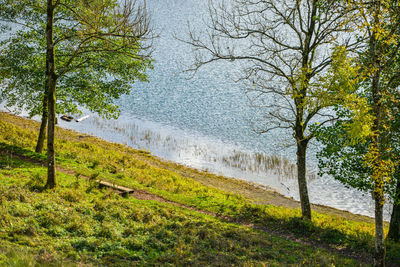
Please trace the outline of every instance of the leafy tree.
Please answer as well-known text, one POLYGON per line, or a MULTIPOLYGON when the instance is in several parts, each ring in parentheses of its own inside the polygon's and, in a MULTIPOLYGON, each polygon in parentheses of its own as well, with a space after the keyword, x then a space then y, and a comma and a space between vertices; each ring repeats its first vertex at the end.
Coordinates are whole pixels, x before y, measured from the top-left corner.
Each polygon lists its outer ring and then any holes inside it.
MULTIPOLYGON (((346 125, 353 123, 350 114, 346 115, 342 114, 334 125, 324 127, 314 131, 318 141, 324 146, 317 156, 319 160, 320 175, 328 174, 350 187, 356 188, 362 191, 369 192, 373 192, 373 184, 370 178, 371 172, 370 168, 364 165, 364 157, 367 152, 370 141, 362 143, 353 143, 349 142, 348 129, 346 125)), ((389 183, 386 184, 385 192, 393 199, 393 209, 390 222, 389 232, 387 237, 398 242, 400 238, 400 170, 399 162, 400 157, 399 138, 400 130, 390 127, 390 139, 392 143, 391 158, 395 164, 395 168, 389 183)))
MULTIPOLYGON (((371 141, 369 139, 364 142, 352 142, 351 138, 354 134, 348 135, 349 126, 354 126, 354 114, 348 108, 346 109, 341 105, 337 105, 338 120, 333 125, 324 127, 315 128, 314 133, 323 146, 322 150, 318 153, 320 174, 328 174, 345 184, 363 191, 373 191, 373 184, 370 178, 372 174, 371 169, 364 165, 364 156, 368 151, 368 147, 371 141)), ((389 142, 390 152, 390 157, 394 164, 394 171, 389 183, 386 184, 385 192, 393 199, 393 207, 388 236, 391 240, 400 241, 400 148, 399 144, 400 136, 400 93, 399 89, 400 83, 400 53, 392 63, 384 72, 383 76, 391 82, 386 83, 389 87, 390 97, 385 103, 390 110, 390 116, 388 119, 385 142, 389 142)), ((360 94, 371 102, 370 95, 359 90, 360 94)), ((359 127, 355 127, 356 131, 363 131, 359 127)), ((342 69, 343 72, 352 73, 348 70, 342 69)), ((340 62, 340 65, 343 69, 344 64, 340 62)), ((358 75, 354 72, 350 76, 358 75)))
POLYGON ((5 94, 9 103, 16 103, 28 108, 32 115, 42 111, 44 119, 47 105, 48 119, 47 139, 48 167, 47 187, 56 186, 55 171, 54 132, 56 103, 60 104, 60 110, 77 111, 78 107, 84 106, 107 117, 118 116, 118 110, 112 101, 130 91, 131 83, 138 79, 146 80, 145 70, 151 66, 150 54, 151 42, 149 42, 153 37, 145 7, 132 0, 125 0, 122 4, 116 0, 55 0, 41 1, 25 0, 21 1, 4 0, 0 2, 0 20, 21 26, 16 32, 11 32, 11 37, 3 42, 2 65, 3 83, 11 93, 5 94), (13 53, 20 57, 22 65, 4 64, 13 60, 13 53), (12 100, 22 92, 28 101, 12 100), (28 78, 29 84, 24 82, 24 73, 28 78), (29 87, 29 91, 24 91, 24 87, 29 87), (41 66, 37 71, 29 72, 41 66), (12 51, 11 55, 6 51, 12 51))
POLYGON ((306 154, 309 142, 314 136, 309 130, 309 126, 318 121, 328 122, 333 118, 323 111, 331 104, 325 99, 321 98, 325 89, 319 85, 319 80, 324 74, 331 61, 329 50, 333 43, 343 44, 349 49, 358 43, 345 34, 349 26, 348 22, 350 14, 342 1, 302 0, 290 0, 284 1, 268 0, 264 1, 254 0, 235 0, 227 2, 221 1, 220 5, 210 2, 209 7, 210 21, 205 32, 196 32, 190 28, 189 39, 183 41, 191 45, 196 53, 193 66, 190 70, 195 71, 204 65, 221 60, 229 62, 242 62, 244 67, 239 78, 244 84, 252 105, 263 110, 264 114, 263 120, 256 123, 255 130, 260 133, 265 133, 278 128, 288 130, 293 137, 297 147, 297 173, 302 211, 302 218, 311 220, 311 211, 308 193, 306 175, 306 154))
POLYGON ((323 137, 319 139, 325 144, 325 149, 320 155, 324 159, 319 163, 329 173, 347 184, 363 190, 371 190, 375 205, 375 266, 384 266, 385 253, 383 227, 383 208, 386 193, 394 193, 398 171, 398 144, 393 140, 398 140, 398 96, 399 76, 398 60, 400 56, 399 44, 400 6, 398 1, 382 1, 367 2, 361 1, 350 1, 350 5, 358 11, 357 30, 366 38, 365 47, 358 51, 357 59, 353 60, 349 59, 342 67, 352 70, 351 66, 354 66, 351 76, 342 75, 336 70, 332 71, 338 75, 331 80, 333 84, 342 81, 357 80, 356 86, 349 86, 350 90, 338 92, 337 108, 342 119, 333 126, 323 130, 323 137))
MULTIPOLYGON (((340 109, 338 121, 334 125, 326 127, 322 127, 315 131, 317 138, 323 145, 323 149, 318 155, 321 175, 325 173, 331 175, 336 179, 349 186, 365 191, 373 191, 373 184, 370 178, 371 174, 371 169, 363 165, 364 155, 368 152, 368 146, 371 141, 353 143, 349 138, 348 131, 348 125, 354 125, 352 115, 349 111, 340 109)), ((397 62, 393 62, 393 65, 388 69, 392 74, 385 73, 385 76, 394 78, 390 84, 390 90, 391 100, 387 104, 390 109, 391 117, 389 121, 386 138, 386 142, 390 142, 390 157, 394 164, 395 168, 389 183, 386 184, 385 192, 390 195, 394 203, 389 229, 388 238, 392 239, 396 241, 400 241, 400 151, 399 143, 400 137, 400 123, 399 86, 400 84, 398 79, 400 72, 400 67, 397 62)))

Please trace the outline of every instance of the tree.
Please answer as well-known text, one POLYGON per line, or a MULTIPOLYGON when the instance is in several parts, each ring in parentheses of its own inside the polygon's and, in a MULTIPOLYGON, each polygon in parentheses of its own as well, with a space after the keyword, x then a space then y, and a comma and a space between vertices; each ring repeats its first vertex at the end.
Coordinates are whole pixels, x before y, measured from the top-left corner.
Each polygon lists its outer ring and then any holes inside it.
MULTIPOLYGON (((366 167, 363 162, 366 153, 371 140, 363 142, 352 142, 351 137, 348 133, 350 125, 354 126, 354 115, 349 109, 345 109, 342 105, 337 105, 338 120, 332 125, 324 127, 315 128, 314 133, 319 141, 323 146, 321 150, 318 154, 319 161, 320 175, 328 174, 345 184, 363 191, 373 191, 373 184, 370 178, 371 174, 371 169, 366 167)), ((400 148, 399 144, 400 134, 400 103, 399 105, 400 93, 399 89, 400 83, 400 53, 389 67, 385 69, 383 75, 385 79, 392 81, 386 85, 389 86, 390 98, 386 103, 391 115, 388 121, 388 128, 385 130, 387 135, 385 139, 391 149, 390 156, 395 168, 389 183, 386 184, 385 192, 393 199, 393 209, 391 217, 389 231, 387 237, 397 242, 400 241, 400 148)), ((370 97, 362 91, 360 96, 370 97)), ((348 69, 342 71, 349 73, 348 69)), ((356 132, 361 130, 357 127, 356 132)), ((344 63, 340 63, 342 68, 344 63)), ((368 99, 369 103, 373 100, 368 99)))
MULTIPOLYGON (((372 174, 371 169, 364 165, 364 157, 367 152, 370 141, 353 143, 349 139, 348 130, 347 126, 352 124, 351 114, 341 115, 333 125, 320 128, 314 131, 317 139, 323 146, 321 150, 318 154, 319 162, 320 175, 328 174, 346 185, 368 193, 373 191, 373 183, 370 178, 372 174)), ((399 136, 399 129, 395 129, 391 127, 389 140, 392 142, 391 158, 395 166, 395 168, 390 179, 390 183, 386 184, 385 192, 393 199, 393 208, 391 217, 389 230, 387 238, 397 242, 400 240, 400 220, 399 216, 400 212, 400 170, 399 166, 400 152, 398 144, 399 136)))
MULTIPOLYGON (((42 34, 32 31, 28 32, 24 31, 19 31, 0 43, 1 50, 0 55, 0 62, 1 70, 0 77, 2 80, 0 91, 0 101, 15 112, 28 111, 30 117, 37 115, 42 115, 42 121, 35 151, 41 153, 44 145, 45 133, 47 122, 47 93, 45 78, 45 59, 43 38, 42 34)), ((75 95, 70 95, 76 99, 73 103, 70 99, 63 98, 59 98, 57 109, 57 113, 79 113, 78 100, 75 95)), ((110 105, 93 106, 91 101, 85 103, 80 100, 79 107, 87 107, 92 111, 101 114, 113 114, 113 109, 110 105)), ((59 94, 64 95, 68 92, 68 88, 59 88, 59 94), (60 93, 62 89, 66 93, 60 93)))
MULTIPOLYGON (((145 70, 152 65, 149 55, 151 45, 148 41, 153 37, 145 7, 132 0, 125 0, 122 5, 116 0, 49 0, 45 3, 29 0, 20 1, 2 0, 0 4, 0 17, 4 21, 22 26, 17 35, 31 34, 36 36, 29 45, 35 47, 45 55, 45 74, 42 83, 46 84, 42 101, 44 105, 47 100, 48 120, 47 136, 48 170, 47 187, 51 188, 56 185, 55 168, 54 135, 56 108, 56 90, 62 103, 74 103, 73 107, 82 104, 102 112, 107 117, 118 114, 117 108, 112 101, 125 93, 129 93, 131 84, 135 79, 146 80, 145 70)), ((36 97, 37 108, 40 97, 36 97)))
MULTIPOLYGON (((398 118, 399 112, 398 99, 399 73, 398 62, 400 51, 398 44, 400 40, 399 32, 400 22, 400 6, 398 1, 381 1, 369 2, 359 1, 350 1, 350 5, 357 9, 359 13, 357 21, 359 34, 366 38, 364 49, 358 50, 357 58, 353 62, 358 71, 357 76, 359 81, 356 87, 347 94, 344 94, 338 103, 339 112, 347 121, 340 121, 330 128, 331 133, 325 132, 325 136, 321 140, 327 145, 322 155, 329 161, 322 166, 328 166, 328 172, 335 175, 348 174, 340 179, 351 186, 365 190, 370 189, 375 203, 375 266, 384 266, 385 253, 383 227, 383 208, 386 192, 395 195, 394 190, 398 173, 398 143, 393 140, 398 140, 398 118), (362 112, 363 116, 359 116, 362 112)), ((341 75, 337 76, 343 79, 349 79, 341 75)))
POLYGON ((244 84, 252 105, 265 111, 263 119, 254 129, 260 133, 265 133, 278 128, 289 130, 295 140, 297 148, 297 173, 302 213, 302 218, 311 220, 311 211, 308 193, 306 175, 306 154, 308 145, 313 136, 308 127, 317 121, 324 122, 333 119, 323 111, 331 104, 320 97, 324 88, 317 83, 331 62, 329 50, 333 43, 339 43, 350 49, 356 44, 345 34, 348 29, 349 11, 340 1, 304 0, 288 0, 284 1, 270 0, 234 0, 216 5, 210 1, 209 6, 210 21, 207 27, 207 32, 199 32, 189 29, 189 40, 182 40, 192 46, 195 53, 194 63, 190 70, 196 71, 204 65, 220 60, 225 60, 229 62, 243 62, 244 67, 239 78, 244 84))
MULTIPOLYGON (((392 213, 390 222, 389 231, 387 237, 388 238, 396 242, 400 242, 400 164, 397 163, 400 162, 400 147, 398 147, 400 139, 400 101, 399 103, 400 95, 400 53, 397 53, 395 60, 393 60, 392 65, 388 69, 390 72, 389 76, 391 77, 390 85, 392 89, 391 92, 393 92, 391 104, 393 109, 395 109, 394 115, 394 119, 392 122, 391 132, 394 136, 390 139, 395 143, 395 147, 393 155, 397 155, 394 161, 398 164, 395 164, 395 179, 397 182, 396 188, 393 197, 394 200, 392 213)), ((397 34, 399 37, 400 33, 400 26, 396 29, 399 31, 397 34)))

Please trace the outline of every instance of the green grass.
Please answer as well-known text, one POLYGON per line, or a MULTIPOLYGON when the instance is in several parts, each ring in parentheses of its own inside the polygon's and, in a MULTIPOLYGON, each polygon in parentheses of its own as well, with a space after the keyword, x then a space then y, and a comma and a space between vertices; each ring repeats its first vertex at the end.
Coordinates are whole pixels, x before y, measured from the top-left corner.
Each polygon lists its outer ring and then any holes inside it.
MULTIPOLYGON (((1 193, 0 232, 0 256, 2 246, 5 256, 0 257, 0 264, 14 258, 8 248, 16 245, 23 251, 31 247, 22 260, 65 264, 82 262, 86 263, 154 265, 203 265, 209 263, 217 265, 255 265, 264 264, 271 265, 304 264, 309 265, 358 264, 320 249, 300 245, 250 228, 224 222, 212 217, 169 204, 124 198, 106 191, 100 191, 90 182, 78 177, 83 175, 114 182, 118 184, 147 191, 173 201, 230 217, 241 222, 250 223, 278 232, 283 236, 289 235, 301 240, 323 244, 334 249, 352 250, 357 254, 370 254, 373 250, 374 226, 368 218, 341 213, 335 215, 327 208, 327 213, 313 212, 313 222, 306 223, 299 219, 300 211, 296 209, 266 205, 254 204, 261 201, 249 195, 240 195, 240 188, 249 187, 245 183, 201 172, 172 163, 164 162, 145 151, 136 150, 114 143, 109 143, 93 137, 85 137, 78 133, 57 128, 57 164, 68 170, 74 170, 78 175, 58 173, 59 187, 54 191, 42 191, 45 169, 36 163, 45 161, 45 156, 33 152, 37 134, 37 123, 0 112, 0 151, 4 152, 0 159, 0 189, 1 193), (24 160, 17 160, 12 154, 25 156, 24 160), (49 256, 40 259, 41 254, 49 256)), ((398 244, 388 244, 387 261, 400 264, 400 248, 398 244)))
POLYGON ((140 265, 204 265, 208 264, 223 265, 255 265, 263 263, 269 265, 306 264, 316 265, 337 264, 357 264, 354 261, 330 254, 320 249, 304 246, 245 227, 221 221, 212 217, 169 204, 152 201, 142 201, 131 198, 124 198, 110 191, 97 189, 88 180, 78 180, 74 177, 58 172, 59 186, 54 190, 39 190, 44 186, 45 168, 8 159, 1 155, 0 161, 9 163, 9 168, 0 170, 0 251, 0 265, 27 266, 37 264, 71 264, 140 265))

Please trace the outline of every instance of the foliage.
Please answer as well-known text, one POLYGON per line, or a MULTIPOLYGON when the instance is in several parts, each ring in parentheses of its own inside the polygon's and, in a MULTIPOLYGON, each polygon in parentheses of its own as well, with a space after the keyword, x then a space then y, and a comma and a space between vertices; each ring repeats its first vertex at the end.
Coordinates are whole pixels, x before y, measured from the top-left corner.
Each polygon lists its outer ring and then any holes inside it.
MULTIPOLYGON (((55 10, 55 55, 58 79, 57 90, 57 113, 79 113, 81 109, 86 108, 103 116, 109 118, 118 116, 119 111, 114 101, 122 95, 130 92, 132 84, 137 80, 142 81, 147 81, 145 70, 151 66, 150 54, 146 51, 149 47, 147 42, 150 37, 150 31, 145 11, 139 7, 138 13, 134 15, 134 3, 127 7, 129 0, 121 8, 116 0, 76 1, 63 0, 57 2, 55 10)), ((3 31, 3 36, 8 36, 0 42, 0 78, 2 86, 0 93, 1 98, 8 107, 29 111, 30 115, 41 115, 42 104, 46 83, 46 41, 45 37, 46 17, 46 10, 45 1, 39 2, 27 0, 17 2, 4 0, 0 2, 0 18, 7 26, 3 31)))
MULTIPOLYGON (((374 26, 367 24, 369 18, 372 22, 371 16, 365 16, 359 23, 360 31, 366 36, 376 35, 375 45, 380 55, 380 62, 378 67, 373 67, 371 56, 372 47, 368 45, 366 50, 359 50, 351 56, 341 48, 337 48, 338 51, 343 51, 341 56, 333 59, 333 63, 330 69, 331 74, 324 81, 329 87, 331 83, 339 86, 332 92, 338 96, 333 99, 338 120, 334 124, 329 126, 317 127, 313 129, 318 139, 324 146, 323 150, 319 153, 321 174, 328 173, 346 184, 359 189, 374 191, 378 194, 385 192, 393 196, 397 175, 394 168, 397 164, 399 148, 398 143, 399 123, 398 116, 399 112, 397 99, 399 95, 398 88, 399 84, 397 79, 399 71, 400 54, 394 45, 398 43, 399 36, 395 27, 399 22, 396 18, 396 3, 391 8, 388 1, 382 1, 381 9, 383 20, 374 26), (376 89, 373 88, 374 72, 378 72, 380 87, 376 89), (372 141, 379 135, 380 145, 372 141), (394 26, 390 26, 387 21, 391 16, 394 26), (376 94, 380 96, 379 104, 375 103, 376 94), (378 105, 381 110, 377 119, 376 109, 378 105), (379 118, 379 128, 375 125, 379 118), (376 93, 372 90, 381 90, 376 93)), ((373 5, 363 4, 360 8, 361 15, 368 10, 372 12, 373 5)), ((358 4, 354 1, 353 5, 358 4)))
MULTIPOLYGON (((347 114, 341 121, 335 125, 346 126, 347 140, 350 141, 343 144, 346 150, 344 158, 340 158, 339 167, 351 168, 345 171, 351 173, 361 169, 362 173, 353 175, 348 183, 352 186, 358 186, 362 189, 369 189, 375 202, 375 243, 374 266, 385 266, 385 251, 383 227, 383 207, 388 192, 393 192, 393 185, 397 186, 397 181, 392 181, 395 176, 395 166, 399 165, 397 156, 392 156, 394 146, 391 131, 395 131, 392 121, 397 112, 392 107, 393 97, 390 93, 399 91, 392 82, 397 80, 398 70, 392 71, 400 55, 398 44, 400 40, 400 9, 399 2, 387 0, 370 2, 350 0, 348 5, 357 11, 358 18, 354 21, 358 28, 353 34, 359 35, 359 39, 363 39, 364 46, 356 51, 356 64, 358 71, 358 89, 342 96, 343 100, 336 103, 337 107, 345 110, 340 115, 347 114), (360 153, 354 159, 350 159, 350 164, 346 162, 350 153, 360 153), (354 162, 361 163, 361 167, 354 168, 354 162), (361 181, 355 181, 354 177, 360 178, 365 178, 361 181), (357 141, 363 147, 357 146, 357 141), (350 148, 345 147, 350 143, 350 148), (360 117, 362 113, 366 114, 360 117)), ((336 158, 340 153, 337 148, 329 149, 338 144, 337 140, 332 142, 328 137, 321 140, 328 140, 328 144, 322 154, 329 157, 336 158)), ((355 74, 351 78, 346 73, 337 71, 339 79, 355 80, 355 74)), ((337 174, 337 170, 330 170, 331 173, 337 174)), ((344 171, 340 168, 339 173, 344 171)), ((324 165, 329 167, 333 165, 324 165)))

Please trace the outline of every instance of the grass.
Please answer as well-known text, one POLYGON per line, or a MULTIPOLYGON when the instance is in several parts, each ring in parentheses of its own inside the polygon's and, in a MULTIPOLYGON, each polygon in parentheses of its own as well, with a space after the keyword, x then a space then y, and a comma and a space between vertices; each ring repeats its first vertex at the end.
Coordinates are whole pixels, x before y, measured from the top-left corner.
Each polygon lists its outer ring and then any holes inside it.
MULTIPOLYGON (((261 263, 269 265, 305 264, 357 264, 353 260, 342 258, 322 250, 302 245, 249 228, 221 221, 213 217, 168 204, 151 201, 142 201, 131 198, 124 198, 112 192, 98 189, 85 180, 78 180, 74 177, 58 172, 59 185, 56 190, 40 191, 44 184, 45 168, 15 160, 6 159, 10 169, 0 171, 0 193, 1 197, 0 214, 1 231, 0 236, 0 265, 26 266, 40 264, 71 265, 75 264, 134 265, 205 265, 209 264, 222 265, 256 265, 261 263)), ((4 162, 4 155, 0 162, 4 162)))
MULTIPOLYGON (((314 207, 313 222, 306 223, 299 219, 300 211, 293 208, 298 204, 275 193, 266 191, 244 182, 198 171, 158 159, 146 152, 61 129, 57 129, 57 164, 76 174, 58 173, 59 187, 53 191, 42 191, 45 169, 39 163, 45 161, 45 155, 33 153, 38 127, 37 123, 7 114, 0 113, 0 180, 0 265, 14 265, 8 261, 51 263, 67 265, 80 263, 119 265, 133 264, 140 265, 202 265, 206 264, 223 265, 286 265, 290 264, 299 265, 356 265, 361 263, 321 249, 286 240, 282 237, 306 241, 310 244, 322 244, 337 251, 351 251, 357 254, 368 255, 372 252, 374 228, 371 219, 323 207, 314 207), (144 190, 173 201, 232 218, 243 223, 251 223, 276 235, 223 221, 217 218, 169 204, 121 197, 114 193, 97 189, 92 182, 78 178, 83 175, 113 182, 121 185, 144 190), (20 259, 14 255, 12 247, 18 247, 24 256, 20 259)), ((400 245, 388 244, 387 262, 400 264, 400 245)))

